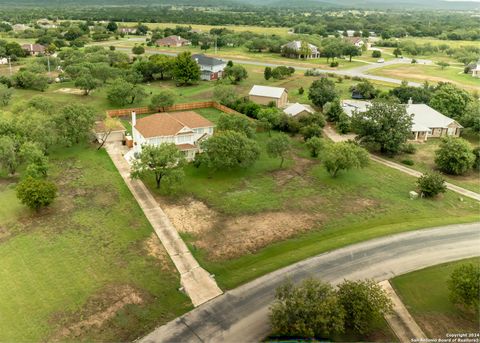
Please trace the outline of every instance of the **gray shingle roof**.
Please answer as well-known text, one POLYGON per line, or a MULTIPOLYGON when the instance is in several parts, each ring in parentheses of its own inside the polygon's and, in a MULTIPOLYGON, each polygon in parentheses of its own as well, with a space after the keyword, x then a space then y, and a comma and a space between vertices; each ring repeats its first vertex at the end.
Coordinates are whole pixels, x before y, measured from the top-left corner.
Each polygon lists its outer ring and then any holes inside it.
POLYGON ((204 66, 214 66, 226 64, 223 60, 210 57, 207 56, 203 54, 195 54, 191 57, 196 60, 197 60, 198 64, 204 66))

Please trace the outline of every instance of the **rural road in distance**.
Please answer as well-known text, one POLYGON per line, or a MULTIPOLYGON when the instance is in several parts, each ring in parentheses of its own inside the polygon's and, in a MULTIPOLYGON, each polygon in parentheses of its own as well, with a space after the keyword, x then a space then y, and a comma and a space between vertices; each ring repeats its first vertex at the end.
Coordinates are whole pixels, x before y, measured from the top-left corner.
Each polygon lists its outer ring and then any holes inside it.
MULTIPOLYGON (((409 60, 399 58, 380 64, 367 64, 367 65, 345 70, 331 70, 316 68, 319 72, 330 73, 338 75, 344 75, 352 77, 359 77, 367 79, 396 84, 401 85, 402 80, 393 78, 367 74, 364 72, 371 69, 383 67, 388 65, 409 63, 409 60)), ((250 60, 230 59, 235 63, 249 65, 276 67, 281 65, 286 66, 291 66, 298 70, 306 71, 312 67, 304 67, 283 63, 277 64, 264 62, 260 61, 250 60)), ((178 54, 174 52, 166 52, 149 49, 145 49, 145 54, 161 54, 169 56, 175 56, 178 54)), ((131 52, 131 48, 127 48, 116 46, 117 50, 129 53, 131 52)), ((408 82, 409 86, 422 87, 422 83, 412 82, 408 82)), ((102 44, 94 44, 98 46, 102 44)))
POLYGON ((402 233, 371 240, 341 248, 294 264, 263 276, 239 287, 231 290, 157 329, 138 341, 143 343, 164 342, 230 342, 235 343, 260 341, 270 333, 268 314, 270 305, 273 301, 275 290, 288 278, 296 282, 312 276, 336 285, 346 279, 361 279, 370 278, 380 282, 395 276, 441 263, 472 257, 480 256, 480 223, 476 223, 452 225, 402 233))

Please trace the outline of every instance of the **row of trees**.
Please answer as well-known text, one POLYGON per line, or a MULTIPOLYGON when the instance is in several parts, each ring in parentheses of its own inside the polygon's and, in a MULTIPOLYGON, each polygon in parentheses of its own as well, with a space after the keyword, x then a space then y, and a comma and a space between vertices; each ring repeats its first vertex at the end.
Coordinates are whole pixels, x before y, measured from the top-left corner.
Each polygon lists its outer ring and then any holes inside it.
MULTIPOLYGON (((432 36, 444 39, 458 39, 477 40, 479 36, 477 21, 468 12, 412 11, 406 17, 404 10, 379 12, 345 11, 340 17, 336 11, 329 11, 311 4, 308 7, 309 16, 304 16, 305 8, 296 8, 269 7, 267 11, 262 7, 249 6, 248 8, 225 8, 224 4, 214 11, 192 11, 190 7, 182 7, 180 2, 177 6, 117 6, 113 5, 108 7, 108 11, 99 11, 97 6, 70 6, 66 5, 57 7, 41 6, 27 8, 23 7, 8 6, 3 9, 4 19, 14 23, 19 22, 28 23, 34 18, 58 18, 64 20, 82 20, 89 18, 96 21, 107 20, 118 22, 125 21, 136 22, 140 21, 153 23, 161 21, 189 24, 224 25, 245 25, 294 27, 295 32, 320 35, 334 34, 338 31, 353 30, 364 33, 372 31, 385 38, 391 37, 416 36, 426 37, 432 36)), ((202 2, 196 5, 202 7, 202 2)))
POLYGON ((287 282, 277 289, 274 302, 270 309, 270 318, 272 326, 272 332, 274 336, 316 339, 328 339, 337 334, 342 333, 347 329, 358 334, 365 335, 370 333, 381 323, 384 315, 392 311, 392 302, 383 289, 372 280, 356 281, 343 281, 336 290, 329 284, 313 279, 307 279, 297 286, 291 282, 287 282))
POLYGON ((70 146, 85 140, 89 136, 96 117, 95 111, 88 106, 77 104, 68 105, 59 109, 49 100, 38 95, 26 102, 15 104, 11 113, 0 113, 0 170, 13 176, 21 169, 21 180, 17 186, 17 195, 21 202, 30 207, 37 210, 50 204, 56 196, 56 186, 48 178, 49 165, 48 154, 53 145, 63 145, 70 146))

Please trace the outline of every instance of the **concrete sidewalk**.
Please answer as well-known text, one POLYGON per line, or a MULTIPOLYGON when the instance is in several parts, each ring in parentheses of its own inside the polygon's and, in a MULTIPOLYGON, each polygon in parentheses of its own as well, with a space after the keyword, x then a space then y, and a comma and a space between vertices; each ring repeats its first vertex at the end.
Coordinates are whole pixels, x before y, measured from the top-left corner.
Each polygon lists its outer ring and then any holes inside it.
POLYGON ((185 291, 190 298, 194 306, 200 305, 222 294, 221 290, 208 272, 201 267, 192 255, 179 235, 177 231, 161 208, 145 186, 142 181, 130 179, 130 166, 125 159, 120 146, 116 144, 106 144, 105 148, 117 169, 148 219, 179 272, 181 277, 181 283, 185 291))
POLYGON ((390 298, 393 304, 393 312, 390 314, 385 316, 385 318, 391 328, 401 343, 409 343, 413 339, 427 339, 427 337, 410 314, 401 300, 396 293, 388 280, 386 280, 379 283, 379 284, 384 290, 390 298))

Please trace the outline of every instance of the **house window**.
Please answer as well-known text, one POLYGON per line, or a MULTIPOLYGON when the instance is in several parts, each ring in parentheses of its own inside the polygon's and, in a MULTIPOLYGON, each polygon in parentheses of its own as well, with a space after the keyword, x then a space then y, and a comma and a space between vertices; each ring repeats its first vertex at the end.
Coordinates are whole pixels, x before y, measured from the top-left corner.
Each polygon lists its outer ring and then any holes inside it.
POLYGON ((177 142, 180 143, 186 143, 191 141, 191 135, 179 135, 181 136, 177 136, 177 142))

